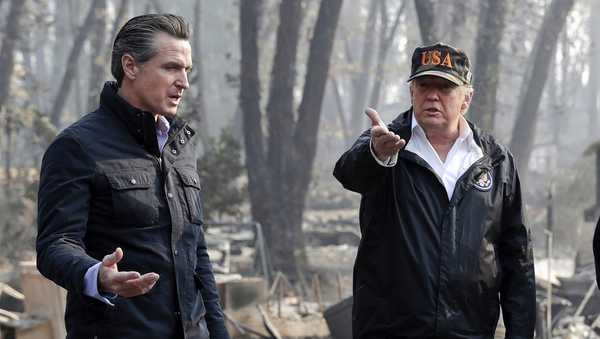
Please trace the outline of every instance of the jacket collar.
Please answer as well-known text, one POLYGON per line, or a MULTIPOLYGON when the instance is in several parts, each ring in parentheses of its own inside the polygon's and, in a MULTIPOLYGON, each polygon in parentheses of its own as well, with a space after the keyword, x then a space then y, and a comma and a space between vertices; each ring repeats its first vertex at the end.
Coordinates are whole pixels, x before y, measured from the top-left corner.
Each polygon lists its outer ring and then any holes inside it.
MULTIPOLYGON (((155 120, 154 115, 150 112, 142 110, 131 105, 117 93, 118 89, 117 82, 106 82, 100 96, 100 105, 105 107, 122 121, 129 132, 139 144, 143 146, 146 150, 155 155, 160 156, 160 152, 157 139, 155 120)), ((169 138, 179 132, 186 124, 182 119, 178 117, 167 118, 170 125, 169 138)), ((186 133, 191 136, 193 132, 190 127, 186 127, 186 133)))
POLYGON ((474 125, 471 121, 467 120, 468 123, 471 128, 473 135, 474 140, 481 148, 484 154, 489 157, 492 163, 494 163, 504 157, 505 149, 498 144, 493 136, 480 129, 480 128, 474 125))

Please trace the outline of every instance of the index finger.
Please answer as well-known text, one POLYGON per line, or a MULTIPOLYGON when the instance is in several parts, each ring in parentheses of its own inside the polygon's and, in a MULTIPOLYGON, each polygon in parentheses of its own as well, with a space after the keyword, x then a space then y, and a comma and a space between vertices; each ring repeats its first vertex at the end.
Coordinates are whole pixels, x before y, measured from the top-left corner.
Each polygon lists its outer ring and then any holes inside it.
POLYGON ((386 124, 383 122, 379 115, 377 111, 369 107, 368 106, 365 110, 365 114, 370 118, 372 125, 373 126, 379 126, 386 130, 385 131, 387 134, 388 130, 386 124))

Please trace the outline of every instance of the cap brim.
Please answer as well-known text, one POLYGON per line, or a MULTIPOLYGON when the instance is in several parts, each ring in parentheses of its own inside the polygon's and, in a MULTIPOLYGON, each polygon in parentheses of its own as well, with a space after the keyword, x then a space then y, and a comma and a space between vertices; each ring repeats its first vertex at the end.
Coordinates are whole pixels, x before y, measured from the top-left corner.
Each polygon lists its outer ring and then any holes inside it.
POLYGON ((408 83, 416 78, 424 76, 435 76, 443 78, 452 82, 459 86, 465 84, 464 82, 455 76, 451 74, 444 72, 432 70, 427 70, 429 71, 424 71, 416 74, 410 77, 407 81, 408 83))

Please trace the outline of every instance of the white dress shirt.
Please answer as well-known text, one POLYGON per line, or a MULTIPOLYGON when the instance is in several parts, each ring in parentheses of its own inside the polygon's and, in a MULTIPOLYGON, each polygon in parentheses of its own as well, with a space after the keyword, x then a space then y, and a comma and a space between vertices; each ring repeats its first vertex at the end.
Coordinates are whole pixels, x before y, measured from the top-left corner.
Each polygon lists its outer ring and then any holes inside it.
MULTIPOLYGON (((475 143, 472 131, 466 120, 461 116, 459 122, 459 136, 454 143, 443 162, 427 138, 424 130, 418 123, 413 113, 411 127, 411 137, 404 150, 414 153, 425 161, 432 169, 442 182, 447 192, 449 201, 452 196, 457 180, 478 160, 483 156, 483 152, 479 146, 475 143)), ((387 167, 392 167, 396 164, 398 155, 397 153, 384 161, 379 160, 375 155, 371 146, 371 152, 376 161, 381 165, 387 167)))

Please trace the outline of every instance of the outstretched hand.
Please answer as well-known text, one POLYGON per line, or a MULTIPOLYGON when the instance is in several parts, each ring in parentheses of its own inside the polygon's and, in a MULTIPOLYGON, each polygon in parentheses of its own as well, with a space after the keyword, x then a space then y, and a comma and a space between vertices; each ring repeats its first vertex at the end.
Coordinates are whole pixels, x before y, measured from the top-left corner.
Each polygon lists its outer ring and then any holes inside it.
POLYGON ((406 141, 392 131, 389 131, 385 124, 381 119, 377 111, 371 108, 368 108, 364 111, 371 121, 371 140, 373 151, 379 160, 384 161, 400 151, 406 145, 406 141))
POLYGON ((104 257, 100 266, 99 275, 99 290, 103 292, 116 294, 122 297, 128 298, 148 293, 155 285, 159 278, 157 273, 152 272, 142 275, 138 272, 132 271, 118 271, 117 263, 122 260, 124 254, 122 249, 118 247, 114 252, 104 257))

